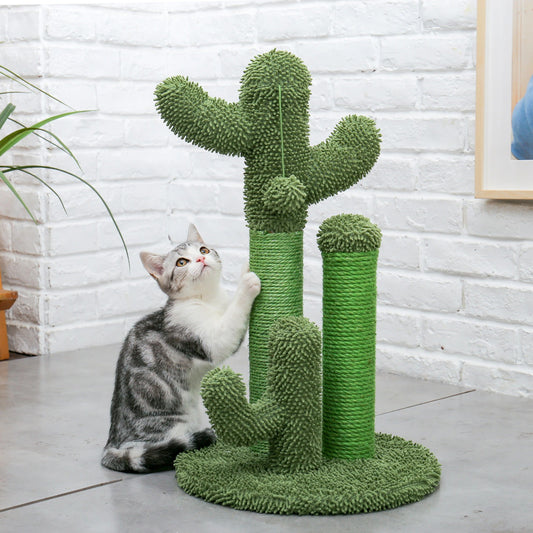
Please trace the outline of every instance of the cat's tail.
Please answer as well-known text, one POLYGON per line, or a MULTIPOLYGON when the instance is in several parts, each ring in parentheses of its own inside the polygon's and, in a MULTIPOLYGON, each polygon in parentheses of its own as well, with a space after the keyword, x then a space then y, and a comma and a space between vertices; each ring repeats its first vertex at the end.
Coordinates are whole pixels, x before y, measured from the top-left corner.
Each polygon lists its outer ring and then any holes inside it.
POLYGON ((163 443, 144 443, 144 445, 121 447, 106 446, 100 463, 107 468, 117 471, 135 473, 147 473, 173 469, 173 464, 175 459, 178 454, 188 450, 199 449, 210 445, 214 443, 216 438, 211 428, 194 433, 188 440, 173 440, 163 443))

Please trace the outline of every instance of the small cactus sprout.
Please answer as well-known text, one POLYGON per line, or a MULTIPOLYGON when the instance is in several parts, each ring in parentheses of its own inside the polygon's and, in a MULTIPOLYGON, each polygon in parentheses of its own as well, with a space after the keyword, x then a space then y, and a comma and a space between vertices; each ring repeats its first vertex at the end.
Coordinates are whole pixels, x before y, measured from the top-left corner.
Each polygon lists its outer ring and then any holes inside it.
POLYGON ((301 317, 287 317, 276 322, 272 328, 269 342, 271 362, 267 377, 267 388, 262 398, 253 404, 247 402, 245 385, 240 377, 227 367, 214 369, 204 379, 202 385, 202 396, 211 422, 220 440, 236 446, 248 446, 264 440, 269 442, 268 462, 270 470, 284 472, 299 472, 317 469, 322 463, 322 428, 321 383, 321 335, 316 325, 301 317))

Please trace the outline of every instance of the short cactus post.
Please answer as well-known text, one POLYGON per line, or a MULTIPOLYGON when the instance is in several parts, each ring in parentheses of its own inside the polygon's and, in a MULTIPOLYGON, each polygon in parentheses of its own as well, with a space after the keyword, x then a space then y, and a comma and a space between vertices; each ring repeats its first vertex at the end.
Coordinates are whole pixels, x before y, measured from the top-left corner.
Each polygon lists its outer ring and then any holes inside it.
POLYGON ((202 396, 211 422, 220 440, 225 443, 237 446, 248 446, 267 439, 269 443, 268 465, 270 470, 292 473, 309 471, 320 467, 322 463, 321 348, 321 336, 317 327, 303 317, 287 317, 275 323, 271 330, 269 346, 271 358, 267 379, 267 390, 261 399, 251 405, 246 398, 246 389, 241 377, 228 368, 217 368, 207 374, 202 383, 202 396))
POLYGON ((358 215, 338 215, 323 221, 318 234, 318 242, 323 258, 323 421, 323 452, 325 457, 344 459, 369 458, 374 456, 375 382, 376 283, 377 260, 381 238, 381 231, 365 217, 358 215))

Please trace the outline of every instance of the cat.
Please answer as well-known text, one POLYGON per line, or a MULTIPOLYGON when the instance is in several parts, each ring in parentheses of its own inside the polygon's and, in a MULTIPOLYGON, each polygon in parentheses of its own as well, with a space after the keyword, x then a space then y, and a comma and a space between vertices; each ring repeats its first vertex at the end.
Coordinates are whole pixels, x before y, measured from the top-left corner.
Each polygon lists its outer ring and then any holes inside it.
POLYGON ((216 438, 213 430, 202 423, 202 405, 200 395, 201 380, 206 373, 237 351, 246 333, 252 304, 260 291, 260 279, 251 271, 244 269, 235 296, 229 301, 220 285, 221 261, 217 252, 207 247, 195 226, 191 223, 186 241, 164 255, 140 252, 142 264, 168 297, 166 305, 161 309, 143 318, 134 325, 125 339, 117 362, 114 391, 111 406, 111 421, 108 441, 103 452, 102 465, 113 470, 144 473, 172 469, 175 456, 182 451, 202 448, 213 443, 216 438))

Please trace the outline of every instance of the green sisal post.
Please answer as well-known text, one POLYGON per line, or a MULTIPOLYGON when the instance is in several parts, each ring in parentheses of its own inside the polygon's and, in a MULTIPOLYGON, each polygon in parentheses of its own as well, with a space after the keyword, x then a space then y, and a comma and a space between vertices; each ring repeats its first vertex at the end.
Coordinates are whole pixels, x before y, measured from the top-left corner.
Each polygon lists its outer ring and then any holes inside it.
POLYGON ((266 379, 270 358, 268 342, 270 328, 277 320, 287 316, 303 316, 303 232, 283 233, 266 233, 250 230, 250 270, 256 273, 261 280, 261 292, 256 299, 250 319, 249 347, 250 351, 250 400, 254 402, 261 398, 266 389, 266 379))
POLYGON ((315 146, 309 145, 309 104, 311 77, 307 68, 299 58, 286 51, 272 50, 253 59, 243 73, 238 103, 230 103, 211 97, 197 84, 182 76, 170 77, 156 87, 156 106, 163 119, 172 131, 187 141, 211 151, 234 156, 243 156, 245 161, 244 182, 245 216, 250 232, 250 267, 262 280, 262 293, 255 301, 250 320, 250 360, 251 398, 255 402, 264 392, 268 361, 266 354, 269 327, 280 317, 302 315, 302 279, 303 273, 302 232, 306 223, 308 206, 350 187, 370 171, 379 154, 380 134, 371 118, 353 115, 346 117, 339 122, 327 140, 315 146))
POLYGON ((352 460, 358 458, 368 458, 374 456, 375 384, 376 281, 377 262, 382 232, 364 216, 344 214, 332 217, 323 222, 318 232, 318 243, 323 259, 323 452, 325 457, 352 460))

